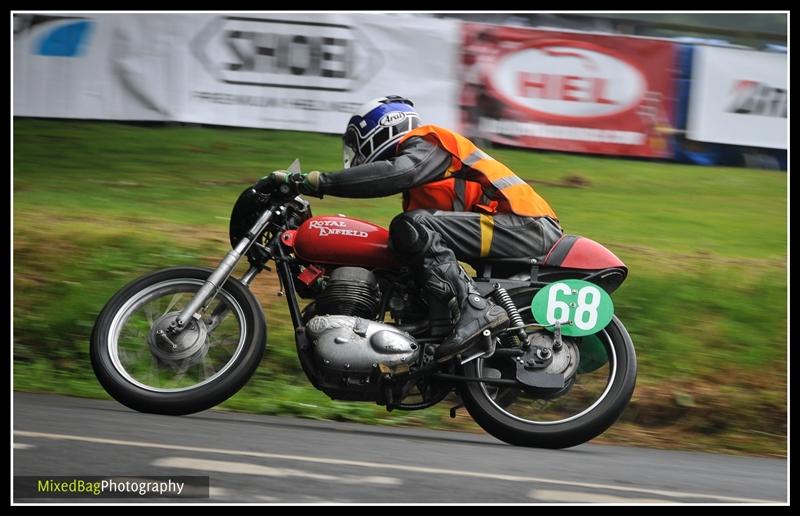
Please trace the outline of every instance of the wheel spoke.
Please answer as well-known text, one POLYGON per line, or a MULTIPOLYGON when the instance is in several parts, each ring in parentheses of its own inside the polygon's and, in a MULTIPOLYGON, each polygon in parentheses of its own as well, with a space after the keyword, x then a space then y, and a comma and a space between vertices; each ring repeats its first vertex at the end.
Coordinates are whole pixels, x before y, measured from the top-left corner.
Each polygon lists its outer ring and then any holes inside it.
POLYGON ((229 346, 238 342, 238 337, 226 336, 219 338, 215 338, 213 343, 209 338, 209 347, 223 347, 229 346))
POLYGON ((124 365, 130 367, 134 364, 133 363, 130 359, 130 355, 127 349, 120 349, 119 352, 121 361, 122 361, 124 365))
POLYGON ((178 293, 173 296, 168 304, 167 308, 165 309, 161 315, 162 317, 168 313, 169 313, 172 308, 176 303, 183 295, 183 293, 178 293))
POLYGON ((173 378, 176 382, 184 378, 186 372, 193 366, 188 359, 184 359, 177 368, 173 378))
POLYGON ((214 372, 214 367, 204 358, 202 362, 203 376, 203 380, 207 379, 213 375, 215 371, 214 372))
POLYGON ((154 386, 160 386, 161 383, 160 378, 160 365, 158 360, 155 356, 151 355, 150 366, 150 372, 149 379, 150 377, 149 383, 154 386))
POLYGON ((230 310, 223 300, 219 300, 219 302, 212 312, 207 321, 209 333, 214 331, 226 318, 230 311, 230 310))
POLYGON ((121 329, 120 336, 120 340, 124 340, 121 338, 124 336, 134 340, 142 338, 142 333, 140 328, 136 325, 132 324, 128 324, 121 329))
POLYGON ((157 306, 153 306, 153 303, 147 303, 142 308, 147 318, 150 327, 152 327, 155 321, 155 319, 159 312, 158 311, 157 306))

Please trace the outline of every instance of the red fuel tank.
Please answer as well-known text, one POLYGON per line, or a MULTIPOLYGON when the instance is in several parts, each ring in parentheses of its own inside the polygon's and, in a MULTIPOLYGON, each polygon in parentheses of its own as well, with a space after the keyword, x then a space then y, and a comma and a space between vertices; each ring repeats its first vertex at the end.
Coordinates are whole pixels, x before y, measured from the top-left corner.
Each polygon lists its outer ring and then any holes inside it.
POLYGON ((388 247, 390 233, 384 228, 366 221, 340 216, 317 216, 307 220, 296 230, 285 231, 280 238, 283 244, 293 248, 297 257, 310 263, 357 266, 368 268, 400 268, 400 263, 388 247))

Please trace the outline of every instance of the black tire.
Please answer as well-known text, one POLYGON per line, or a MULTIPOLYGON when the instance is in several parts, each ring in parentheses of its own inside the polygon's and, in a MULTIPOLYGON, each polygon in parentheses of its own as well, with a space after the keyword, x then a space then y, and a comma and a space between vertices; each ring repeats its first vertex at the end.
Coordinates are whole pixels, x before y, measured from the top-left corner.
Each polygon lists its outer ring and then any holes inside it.
MULTIPOLYGON (((569 421, 545 424, 515 419, 495 405, 478 382, 465 382, 461 389, 462 396, 466 408, 475 421, 486 431, 495 437, 512 445, 530 447, 557 449, 572 447, 588 441, 601 434, 617 420, 629 402, 634 390, 637 370, 636 356, 631 338, 621 321, 615 317, 603 331, 607 333, 617 359, 617 369, 608 392, 601 402, 589 412, 569 421)), ((463 376, 478 377, 478 360, 474 360, 463 367, 463 376)))
POLYGON ((130 408, 141 412, 172 415, 181 415, 195 413, 215 406, 232 396, 247 382, 260 364, 266 345, 266 326, 263 312, 258 301, 248 288, 235 278, 229 278, 220 290, 228 293, 241 308, 244 316, 240 323, 244 334, 243 347, 226 371, 206 384, 180 392, 155 392, 136 385, 124 377, 114 366, 108 347, 112 321, 128 300, 146 288, 166 281, 183 279, 205 281, 213 270, 203 268, 169 268, 146 275, 125 286, 112 297, 100 313, 92 331, 90 346, 92 367, 100 383, 113 398, 130 408))

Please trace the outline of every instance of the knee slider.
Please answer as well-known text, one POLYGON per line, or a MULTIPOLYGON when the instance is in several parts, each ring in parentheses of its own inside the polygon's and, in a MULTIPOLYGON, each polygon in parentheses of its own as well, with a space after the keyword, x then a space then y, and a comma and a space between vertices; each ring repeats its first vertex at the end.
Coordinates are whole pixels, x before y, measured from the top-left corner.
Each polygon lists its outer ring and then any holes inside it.
POLYGON ((427 233, 415 222, 414 218, 404 213, 394 218, 390 225, 390 241, 393 249, 400 254, 409 255, 417 255, 423 253, 427 247, 428 243, 427 233))

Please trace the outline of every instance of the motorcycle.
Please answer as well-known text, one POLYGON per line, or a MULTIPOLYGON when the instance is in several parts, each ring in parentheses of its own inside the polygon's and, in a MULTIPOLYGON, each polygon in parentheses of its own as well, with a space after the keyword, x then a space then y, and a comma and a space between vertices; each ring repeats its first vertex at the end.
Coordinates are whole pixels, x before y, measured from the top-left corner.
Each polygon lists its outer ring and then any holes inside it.
MULTIPOLYGON (((273 261, 289 309, 300 366, 313 386, 333 399, 379 403, 389 410, 418 410, 434 406, 456 390, 460 402, 449 411, 452 418, 462 406, 483 429, 500 440, 518 446, 562 448, 578 445, 600 435, 617 420, 633 394, 637 368, 633 343, 608 296, 627 278, 627 266, 603 246, 583 236, 564 235, 543 259, 486 258, 470 261, 478 290, 508 311, 510 326, 494 334, 485 330, 476 344, 443 364, 434 359, 436 348, 450 332, 452 313, 416 285, 409 269, 390 251, 388 230, 372 223, 344 216, 312 216, 310 203, 287 187, 262 180, 242 191, 231 212, 229 232, 232 249, 215 269, 188 267, 163 269, 144 276, 123 287, 108 301, 96 320, 91 337, 91 362, 98 380, 110 395, 129 408, 148 413, 184 415, 212 408, 235 394, 258 368, 267 344, 265 314, 249 285, 273 261), (238 280, 231 275, 243 257, 250 266, 238 280)), ((299 171, 298 160, 289 169, 299 171)))

